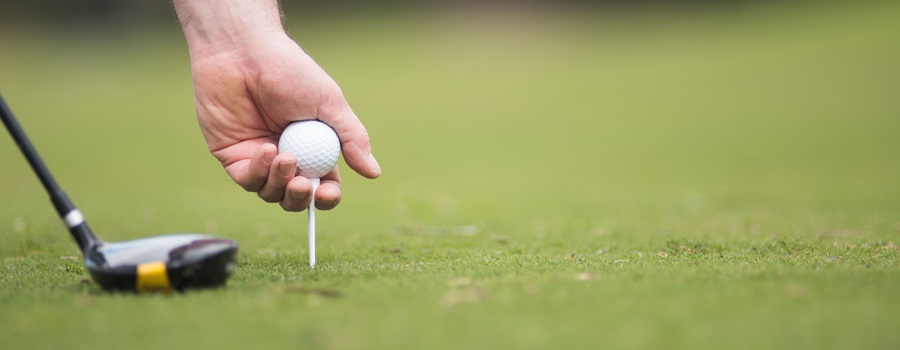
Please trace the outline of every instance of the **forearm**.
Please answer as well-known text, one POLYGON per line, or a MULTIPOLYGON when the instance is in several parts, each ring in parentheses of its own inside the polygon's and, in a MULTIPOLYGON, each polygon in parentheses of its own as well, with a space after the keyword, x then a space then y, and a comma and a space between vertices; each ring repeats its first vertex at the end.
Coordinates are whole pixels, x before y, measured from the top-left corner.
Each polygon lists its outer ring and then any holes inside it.
POLYGON ((173 0, 175 9, 188 43, 192 60, 196 60, 221 53, 234 51, 238 49, 252 48, 260 39, 275 34, 285 36, 281 21, 281 14, 276 0, 173 0))

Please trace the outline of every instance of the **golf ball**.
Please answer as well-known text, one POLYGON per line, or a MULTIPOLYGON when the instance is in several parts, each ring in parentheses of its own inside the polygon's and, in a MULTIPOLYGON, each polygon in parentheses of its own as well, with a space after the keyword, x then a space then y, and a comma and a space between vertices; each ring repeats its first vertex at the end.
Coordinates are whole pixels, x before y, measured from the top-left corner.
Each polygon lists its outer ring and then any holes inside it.
POLYGON ((336 166, 340 153, 340 141, 334 130, 326 124, 317 120, 310 120, 291 123, 281 134, 278 147, 280 153, 291 153, 297 158, 297 165, 302 176, 309 178, 321 178, 336 166))

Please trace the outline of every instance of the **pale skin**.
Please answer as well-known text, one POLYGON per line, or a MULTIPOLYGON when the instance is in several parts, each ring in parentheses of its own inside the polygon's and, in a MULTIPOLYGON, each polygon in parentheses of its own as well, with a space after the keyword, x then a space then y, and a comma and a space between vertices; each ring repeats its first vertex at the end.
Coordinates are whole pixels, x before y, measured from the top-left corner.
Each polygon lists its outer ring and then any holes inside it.
MULTIPOLYGON (((350 107, 334 80, 284 32, 277 0, 175 0, 174 4, 189 47, 198 121, 211 153, 220 161, 228 175, 245 190, 257 193, 265 202, 278 203, 285 211, 303 211, 309 207, 312 186, 308 179, 296 175, 296 160, 291 154, 277 154, 277 143, 283 129, 293 121, 319 119, 334 128, 341 141, 342 154, 349 167, 366 178, 377 178, 382 171, 372 154, 367 131, 350 107)), ((334 208, 342 199, 340 176, 337 168, 321 178, 321 184, 315 194, 315 208, 326 210, 334 208)))

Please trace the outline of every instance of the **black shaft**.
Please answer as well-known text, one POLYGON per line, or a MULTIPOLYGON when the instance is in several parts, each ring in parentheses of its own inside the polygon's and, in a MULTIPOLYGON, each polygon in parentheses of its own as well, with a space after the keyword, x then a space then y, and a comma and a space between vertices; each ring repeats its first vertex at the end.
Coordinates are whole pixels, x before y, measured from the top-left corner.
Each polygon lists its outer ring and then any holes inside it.
MULTIPOLYGON (((5 126, 11 135, 36 174, 49 195, 51 200, 61 219, 65 220, 67 215, 77 210, 77 209, 56 181, 21 127, 3 98, 0 94, 0 115, 5 126)), ((80 224, 68 227, 71 234, 83 251, 97 240, 83 219, 80 224)))

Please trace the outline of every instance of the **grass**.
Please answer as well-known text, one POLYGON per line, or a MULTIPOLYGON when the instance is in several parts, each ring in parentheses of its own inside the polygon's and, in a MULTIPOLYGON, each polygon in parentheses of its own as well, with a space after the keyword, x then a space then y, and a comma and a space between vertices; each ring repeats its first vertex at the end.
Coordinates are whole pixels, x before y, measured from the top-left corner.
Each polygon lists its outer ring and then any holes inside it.
POLYGON ((306 269, 305 215, 284 213, 233 186, 206 149, 195 123, 187 51, 175 27, 101 37, 5 31, 0 63, 4 95, 59 179, 102 237, 113 241, 171 232, 210 232, 241 241, 241 261, 227 288, 164 296, 103 293, 89 281, 79 255, 11 141, 0 141, 0 260, 0 348, 157 348, 175 345, 232 348, 892 348, 900 346, 900 250, 900 112, 896 4, 873 3, 851 7, 836 4, 738 10, 641 13, 454 14, 353 16, 315 20, 291 15, 290 30, 337 80, 369 129, 385 177, 368 182, 345 171, 345 200, 338 209, 320 215, 319 267, 306 269))

